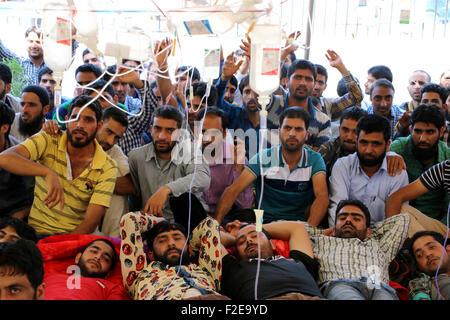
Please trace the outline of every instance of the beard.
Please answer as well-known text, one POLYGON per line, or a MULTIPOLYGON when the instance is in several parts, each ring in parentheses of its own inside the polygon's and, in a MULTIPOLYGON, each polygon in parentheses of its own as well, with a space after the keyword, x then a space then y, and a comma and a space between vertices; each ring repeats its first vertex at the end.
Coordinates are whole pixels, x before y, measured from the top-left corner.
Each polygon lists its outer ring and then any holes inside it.
POLYGON ((300 151, 303 146, 306 140, 300 141, 297 139, 293 138, 289 138, 285 140, 284 140, 280 138, 282 146, 288 153, 295 153, 300 151), (295 144, 290 144, 293 143, 296 142, 295 144))
POLYGON ((369 159, 365 157, 357 150, 357 154, 359 161, 362 166, 369 167, 373 167, 379 165, 383 162, 384 159, 386 154, 386 150, 378 157, 376 157, 372 159, 369 158, 369 159))
POLYGON ((367 233, 367 229, 363 230, 358 230, 354 227, 352 223, 346 223, 340 228, 336 228, 335 231, 335 236, 338 238, 357 238, 361 240, 365 240, 367 233), (344 226, 350 226, 353 228, 343 230, 344 226))
POLYGON ((259 111, 260 109, 260 108, 256 99, 251 99, 244 103, 244 107, 247 112, 254 113, 259 111))
POLYGON ((41 114, 35 119, 29 122, 25 122, 20 115, 19 120, 19 128, 18 128, 20 133, 25 136, 31 136, 39 132, 41 129, 44 118, 44 115, 42 111, 41 114))
POLYGON ((4 101, 6 94, 6 85, 3 90, 0 94, 0 101, 4 101))
POLYGON ((96 132, 94 132, 91 136, 87 135, 87 133, 79 129, 77 129, 71 130, 67 129, 67 133, 68 139, 72 146, 76 148, 82 148, 88 145, 94 140, 96 136, 96 132), (84 141, 80 141, 80 140, 73 137, 73 134, 78 131, 78 132, 82 132, 85 134, 86 138, 84 141))
POLYGON ((156 141, 155 139, 154 144, 154 146, 157 153, 160 153, 164 154, 171 153, 173 149, 175 146, 176 142, 169 142, 168 141, 167 146, 158 146, 158 143, 167 143, 164 141, 156 141))
POLYGON ((157 254, 154 251, 154 260, 162 262, 170 266, 175 266, 179 264, 180 262, 180 256, 182 259, 181 264, 183 265, 187 265, 191 262, 191 258, 188 251, 186 249, 183 253, 183 255, 181 255, 182 250, 181 250, 177 248, 171 248, 167 250, 161 256, 157 254), (172 250, 176 250, 178 253, 177 257, 173 255, 170 257, 168 257, 168 253, 172 250))
POLYGON ((89 270, 86 264, 87 261, 84 261, 83 257, 82 259, 81 257, 77 265, 80 269, 81 275, 85 277, 105 279, 109 271, 93 271, 89 270))
POLYGON ((428 145, 428 148, 421 148, 413 142, 411 150, 414 157, 421 162, 429 160, 433 158, 438 155, 438 145, 439 140, 432 146, 428 145))

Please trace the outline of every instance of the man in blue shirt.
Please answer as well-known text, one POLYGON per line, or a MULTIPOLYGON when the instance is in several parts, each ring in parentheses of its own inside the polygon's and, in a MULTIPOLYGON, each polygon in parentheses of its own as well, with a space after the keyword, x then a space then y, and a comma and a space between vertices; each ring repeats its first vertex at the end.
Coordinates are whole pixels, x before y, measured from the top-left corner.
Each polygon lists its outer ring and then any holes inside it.
POLYGON ((330 226, 335 226, 336 208, 340 200, 353 199, 359 200, 369 208, 372 224, 384 220, 386 216, 385 211, 385 201, 390 195, 402 187, 408 185, 408 176, 406 170, 402 170, 400 174, 394 176, 390 176, 387 170, 386 152, 390 149, 391 126, 388 120, 384 116, 373 114, 364 117, 360 119, 357 125, 357 152, 345 157, 338 159, 333 167, 330 179, 330 204, 328 221, 330 226))
POLYGON ((280 123, 279 134, 281 145, 277 145, 258 153, 251 159, 237 180, 225 190, 216 208, 215 217, 220 223, 235 201, 238 195, 256 180, 255 186, 257 207, 264 210, 264 222, 279 220, 297 220, 308 221, 309 225, 318 226, 325 216, 329 202, 326 178, 326 170, 324 162, 320 155, 304 145, 309 133, 308 129, 310 118, 308 112, 298 107, 292 107, 285 110, 280 116, 280 123))

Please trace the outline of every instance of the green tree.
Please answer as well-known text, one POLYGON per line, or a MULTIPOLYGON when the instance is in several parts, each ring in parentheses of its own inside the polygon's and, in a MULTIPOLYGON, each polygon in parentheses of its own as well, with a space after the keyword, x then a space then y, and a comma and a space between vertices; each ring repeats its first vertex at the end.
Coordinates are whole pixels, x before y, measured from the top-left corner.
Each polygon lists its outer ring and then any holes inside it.
POLYGON ((6 59, 2 60, 2 63, 6 64, 11 70, 12 74, 11 94, 16 97, 20 97, 23 89, 26 85, 28 81, 27 76, 24 74, 23 69, 18 60, 14 58, 10 58, 12 59, 6 59))

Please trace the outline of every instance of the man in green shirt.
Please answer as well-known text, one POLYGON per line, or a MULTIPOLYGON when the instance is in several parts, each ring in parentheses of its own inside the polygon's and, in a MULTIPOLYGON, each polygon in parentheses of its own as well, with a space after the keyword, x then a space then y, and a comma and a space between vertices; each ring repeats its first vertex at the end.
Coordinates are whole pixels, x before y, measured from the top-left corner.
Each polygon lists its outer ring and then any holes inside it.
MULTIPOLYGON (((411 134, 407 137, 401 137, 392 142, 390 150, 402 156, 406 164, 409 181, 411 183, 418 179, 421 174, 434 165, 450 158, 450 148, 443 142, 439 140, 445 130, 445 116, 441 108, 434 104, 428 105, 422 104, 414 110, 411 116, 411 134)), ((425 194, 410 202, 410 205, 432 218, 439 220, 444 221, 449 203, 449 197, 444 190, 437 190, 425 194)))

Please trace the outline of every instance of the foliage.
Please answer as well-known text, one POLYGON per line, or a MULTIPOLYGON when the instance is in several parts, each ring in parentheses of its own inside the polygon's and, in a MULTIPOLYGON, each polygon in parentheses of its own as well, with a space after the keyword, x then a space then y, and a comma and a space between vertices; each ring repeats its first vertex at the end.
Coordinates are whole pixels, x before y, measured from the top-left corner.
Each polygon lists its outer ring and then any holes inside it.
POLYGON ((27 76, 24 74, 23 69, 18 60, 14 58, 10 58, 12 59, 5 59, 1 62, 5 64, 11 69, 12 75, 11 94, 16 97, 20 97, 23 89, 26 85, 28 82, 27 76))

